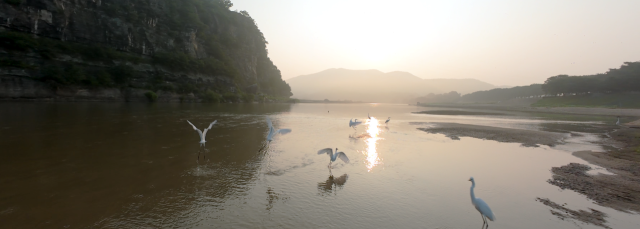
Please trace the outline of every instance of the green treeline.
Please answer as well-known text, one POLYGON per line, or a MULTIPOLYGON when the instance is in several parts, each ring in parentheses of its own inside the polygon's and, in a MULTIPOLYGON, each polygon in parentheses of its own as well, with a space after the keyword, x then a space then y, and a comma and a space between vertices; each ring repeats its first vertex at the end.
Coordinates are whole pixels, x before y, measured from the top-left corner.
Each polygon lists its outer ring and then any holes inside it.
POLYGON ((533 96, 539 96, 545 93, 541 89, 541 84, 533 84, 528 86, 522 86, 510 88, 500 88, 484 91, 479 91, 463 95, 460 94, 454 91, 448 93, 436 94, 431 93, 429 95, 417 98, 416 101, 422 103, 459 103, 457 102, 465 103, 492 103, 509 100, 509 99, 533 96))
POLYGON ((544 94, 542 89, 541 84, 534 84, 527 86, 521 86, 509 88, 498 88, 490 90, 484 91, 479 91, 464 95, 461 99, 461 102, 478 103, 489 103, 494 102, 505 101, 510 99, 522 97, 537 96, 544 94))
POLYGON ((592 75, 580 76, 559 75, 548 78, 542 86, 542 89, 548 94, 573 93, 589 93, 600 92, 604 93, 640 91, 640 62, 625 62, 619 69, 611 69, 605 73, 592 75))

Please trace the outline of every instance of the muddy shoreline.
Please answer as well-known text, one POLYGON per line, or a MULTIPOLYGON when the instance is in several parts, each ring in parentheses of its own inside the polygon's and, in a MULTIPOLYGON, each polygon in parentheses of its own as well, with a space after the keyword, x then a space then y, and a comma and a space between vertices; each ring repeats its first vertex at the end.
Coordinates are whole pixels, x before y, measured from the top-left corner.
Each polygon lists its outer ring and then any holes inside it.
MULTIPOLYGON (((640 120, 628 124, 623 124, 619 126, 603 125, 593 125, 580 130, 600 135, 601 139, 596 143, 606 148, 605 152, 582 151, 573 152, 573 155, 590 163, 601 167, 612 174, 599 173, 594 176, 586 172, 593 169, 587 165, 576 163, 551 168, 551 177, 547 182, 564 190, 571 190, 581 194, 599 205, 632 214, 640 214, 640 128, 631 128, 640 124, 640 120)), ((575 130, 563 125, 548 129, 553 131, 541 131, 505 128, 454 123, 422 122, 409 123, 418 126, 418 130, 434 134, 442 134, 457 141, 461 137, 468 137, 505 142, 513 142, 520 143, 524 146, 546 145, 551 146, 564 144, 563 140, 572 136, 575 130)), ((592 209, 584 210, 571 210, 542 197, 537 200, 550 207, 551 214, 563 220, 575 220, 594 225, 609 228, 606 224, 607 215, 592 209)))

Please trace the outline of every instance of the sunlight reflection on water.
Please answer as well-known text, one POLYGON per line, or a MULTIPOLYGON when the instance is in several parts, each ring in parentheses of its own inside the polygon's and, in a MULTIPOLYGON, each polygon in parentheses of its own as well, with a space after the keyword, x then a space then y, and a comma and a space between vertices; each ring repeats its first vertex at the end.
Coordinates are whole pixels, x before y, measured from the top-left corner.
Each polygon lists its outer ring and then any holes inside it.
POLYGON ((378 137, 380 132, 379 125, 379 121, 374 117, 372 117, 366 121, 367 128, 367 132, 369 136, 368 138, 364 140, 367 145, 366 150, 362 152, 366 157, 365 164, 367 168, 368 172, 369 172, 377 165, 382 163, 382 160, 377 152, 377 141, 383 139, 378 137))

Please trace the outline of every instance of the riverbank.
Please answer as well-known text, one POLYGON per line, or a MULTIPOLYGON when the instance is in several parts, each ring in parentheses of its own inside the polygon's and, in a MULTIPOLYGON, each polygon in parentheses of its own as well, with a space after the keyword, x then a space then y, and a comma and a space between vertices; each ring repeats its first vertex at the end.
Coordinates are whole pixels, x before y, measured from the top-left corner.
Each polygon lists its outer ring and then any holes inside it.
POLYGON ((586 114, 591 115, 620 116, 625 116, 640 117, 640 109, 626 109, 604 108, 574 107, 530 107, 530 103, 516 104, 508 103, 510 104, 448 104, 426 105, 422 105, 425 107, 440 108, 455 108, 470 109, 487 110, 492 112, 497 111, 511 111, 528 112, 543 113, 566 114, 577 114, 582 115, 586 114))
POLYGON ((620 211, 640 213, 640 129, 624 128, 608 134, 613 140, 621 144, 621 148, 611 150, 604 152, 583 151, 573 152, 574 155, 588 162, 602 167, 615 175, 598 173, 597 175, 591 175, 586 173, 593 168, 588 166, 574 163, 559 167, 552 168, 553 176, 548 182, 561 188, 575 191, 584 195, 596 202, 597 204, 615 209, 620 211))
MULTIPOLYGON (((413 122, 412 125, 421 125, 417 129, 428 133, 442 134, 454 140, 460 140, 460 137, 469 137, 504 142, 520 143, 524 146, 534 147, 540 145, 555 146, 565 144, 565 140, 587 132, 600 136, 598 141, 593 143, 602 145, 605 150, 601 152, 587 151, 574 151, 573 155, 606 170, 608 174, 588 172, 594 169, 588 165, 576 163, 551 168, 552 176, 547 182, 562 189, 567 189, 582 194, 599 205, 632 214, 640 212, 640 128, 633 128, 640 124, 640 120, 618 126, 606 125, 590 125, 588 129, 560 125, 547 131, 516 129, 455 123, 431 122, 413 122)), ((607 228, 605 216, 594 210, 572 210, 564 215, 564 208, 543 198, 538 198, 542 203, 553 208, 552 213, 563 220, 569 218, 607 228)))

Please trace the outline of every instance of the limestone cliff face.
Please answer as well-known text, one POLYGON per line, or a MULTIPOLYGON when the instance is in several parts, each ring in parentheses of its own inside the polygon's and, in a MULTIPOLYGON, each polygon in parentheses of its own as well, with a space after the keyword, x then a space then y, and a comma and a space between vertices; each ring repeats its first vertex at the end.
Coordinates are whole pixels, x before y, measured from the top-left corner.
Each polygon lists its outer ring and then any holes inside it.
POLYGON ((265 39, 248 13, 229 11, 230 2, 223 0, 0 0, 0 98, 50 98, 69 97, 101 99, 125 99, 128 92, 137 91, 132 98, 139 98, 144 91, 153 91, 169 98, 192 98, 199 101, 206 96, 232 94, 243 96, 255 94, 287 97, 291 95, 289 86, 282 80, 278 68, 268 59, 265 39), (123 81, 118 70, 126 68, 130 76, 123 81))

